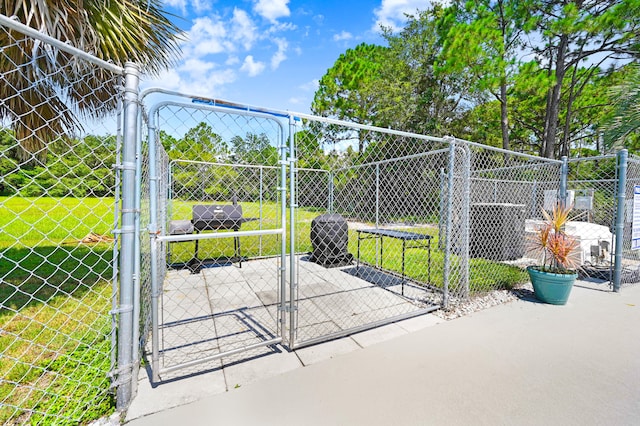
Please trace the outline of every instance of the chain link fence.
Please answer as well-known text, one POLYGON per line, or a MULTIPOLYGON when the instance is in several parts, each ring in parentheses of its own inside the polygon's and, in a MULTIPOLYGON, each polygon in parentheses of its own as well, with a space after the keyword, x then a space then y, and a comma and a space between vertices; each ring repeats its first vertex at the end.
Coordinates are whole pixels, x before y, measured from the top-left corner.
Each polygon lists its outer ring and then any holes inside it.
POLYGON ((127 86, 131 73, 35 33, 0 15, 0 169, 0 349, 0 421, 7 424, 37 423, 82 424, 130 403, 141 358, 148 358, 155 383, 279 351, 305 346, 449 306, 496 289, 509 289, 528 281, 524 268, 532 263, 526 241, 546 211, 557 202, 563 181, 576 212, 569 233, 579 238, 582 276, 612 282, 617 258, 622 283, 640 282, 638 251, 631 249, 634 187, 640 184, 640 159, 632 157, 622 166, 619 155, 570 160, 564 177, 562 162, 508 152, 452 138, 436 138, 303 115, 295 115, 164 93, 160 100, 142 102, 143 113, 137 118, 137 81, 127 86), (623 184, 627 215, 620 217, 623 184))
POLYGON ((303 165, 313 164, 317 169, 297 169, 295 193, 296 216, 293 240, 295 244, 294 314, 292 318, 290 339, 294 347, 304 346, 434 310, 442 304, 443 261, 438 246, 438 221, 440 202, 439 170, 447 166, 447 144, 443 140, 357 126, 353 124, 323 121, 318 117, 305 117, 303 126, 296 128, 296 159, 303 165))
POLYGON ((633 236, 634 196, 639 190, 635 187, 640 185, 640 157, 631 154, 628 159, 626 171, 625 200, 625 212, 623 221, 624 229, 622 233, 622 245, 620 281, 618 285, 622 286, 635 283, 640 283, 640 250, 633 247, 633 236))
POLYGON ((463 208, 469 210, 469 288, 460 289, 455 296, 463 298, 497 289, 511 289, 529 281, 525 267, 538 262, 532 256, 530 248, 527 243, 542 217, 543 209, 549 211, 558 201, 561 175, 561 162, 497 150, 477 145, 469 145, 468 150, 470 170, 469 205, 463 208))
POLYGON ((578 258, 580 266, 580 275, 584 278, 600 279, 610 282, 613 269, 613 260, 615 241, 616 200, 618 181, 617 173, 618 167, 616 155, 576 159, 569 160, 569 166, 567 186, 568 203, 574 206, 574 218, 567 228, 569 235, 575 236, 580 244, 578 258))
POLYGON ((112 230, 117 228, 120 176, 117 167, 122 140, 119 124, 122 108, 122 70, 110 64, 98 65, 99 61, 60 42, 52 41, 8 18, 0 17, 0 221, 0 424, 72 424, 85 423, 112 411, 115 405, 109 373, 116 369, 116 340, 117 276, 113 264, 118 255, 118 241, 112 230))

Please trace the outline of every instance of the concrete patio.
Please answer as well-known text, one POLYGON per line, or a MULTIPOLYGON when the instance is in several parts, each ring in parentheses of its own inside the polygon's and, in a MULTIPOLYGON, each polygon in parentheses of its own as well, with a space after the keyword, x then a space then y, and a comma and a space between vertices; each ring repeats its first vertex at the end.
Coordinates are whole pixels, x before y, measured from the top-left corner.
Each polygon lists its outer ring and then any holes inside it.
MULTIPOLYGON (((166 371, 177 365, 264 342, 279 336, 277 258, 244 261, 241 268, 231 264, 203 269, 195 275, 186 269, 169 271, 165 279, 162 300, 160 334, 160 368, 166 371)), ((439 322, 437 317, 427 315, 410 319, 385 327, 362 332, 348 338, 300 349, 294 352, 281 345, 264 346, 173 371, 162 372, 159 383, 151 383, 151 343, 147 345, 147 369, 141 369, 138 379, 138 393, 128 412, 127 419, 133 419, 239 387, 258 380, 285 372, 439 322)), ((352 265, 328 269, 307 261, 303 257, 298 259, 299 287, 296 321, 298 342, 361 328, 395 317, 417 315, 436 308, 440 295, 409 282, 403 286, 400 277, 366 266, 357 269, 352 265)))
MULTIPOLYGON (((624 287, 620 293, 611 293, 602 285, 578 281, 566 306, 545 305, 528 298, 489 309, 432 327, 422 327, 429 323, 429 315, 372 330, 352 337, 272 357, 271 377, 258 379, 254 370, 225 369, 226 384, 218 371, 194 380, 172 383, 161 393, 140 393, 127 416, 132 426, 189 424, 194 425, 224 424, 245 425, 315 425, 338 424, 371 425, 448 424, 549 424, 553 425, 588 424, 633 425, 640 419, 640 286, 624 287), (188 387, 193 397, 180 403, 162 400, 161 396, 170 393, 170 386, 175 393, 188 387), (157 414, 144 416, 139 407, 146 404, 153 405, 157 414), (311 365, 300 369, 306 359, 311 365)), ((245 366, 264 366, 270 356, 245 366)))

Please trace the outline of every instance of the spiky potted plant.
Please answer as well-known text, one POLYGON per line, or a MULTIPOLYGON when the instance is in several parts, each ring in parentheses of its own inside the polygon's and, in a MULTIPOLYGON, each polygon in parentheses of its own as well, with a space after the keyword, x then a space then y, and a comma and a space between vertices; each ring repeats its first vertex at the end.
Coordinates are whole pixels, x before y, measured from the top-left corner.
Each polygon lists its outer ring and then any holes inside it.
POLYGON ((575 268, 577 264, 576 256, 579 245, 575 238, 565 233, 565 226, 569 219, 572 208, 563 206, 559 202, 552 211, 550 215, 543 210, 544 220, 542 224, 536 231, 532 239, 534 249, 540 256, 541 264, 537 266, 531 266, 527 268, 534 290, 535 297, 542 302, 558 305, 566 304, 577 275, 575 268))

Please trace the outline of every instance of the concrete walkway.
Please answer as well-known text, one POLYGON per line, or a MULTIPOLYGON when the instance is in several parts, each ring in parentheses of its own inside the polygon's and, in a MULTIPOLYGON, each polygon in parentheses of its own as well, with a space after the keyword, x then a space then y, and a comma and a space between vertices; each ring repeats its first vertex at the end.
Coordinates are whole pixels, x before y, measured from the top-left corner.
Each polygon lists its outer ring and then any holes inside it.
POLYGON ((571 425, 598 424, 613 425, 638 424, 640 417, 640 286, 627 287, 617 294, 606 292, 595 284, 578 282, 566 306, 544 305, 531 300, 520 300, 407 334, 219 394, 131 421, 129 425, 138 426, 231 424, 236 425, 309 425, 538 424, 571 425))

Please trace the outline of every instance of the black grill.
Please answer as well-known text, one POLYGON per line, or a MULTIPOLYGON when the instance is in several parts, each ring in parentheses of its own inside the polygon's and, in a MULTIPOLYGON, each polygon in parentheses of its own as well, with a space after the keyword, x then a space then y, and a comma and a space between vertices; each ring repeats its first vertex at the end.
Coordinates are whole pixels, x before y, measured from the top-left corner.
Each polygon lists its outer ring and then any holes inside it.
POLYGON ((346 220, 339 214, 325 214, 312 219, 310 237, 313 250, 309 260, 325 267, 336 267, 351 264, 353 257, 348 251, 348 225, 346 220))
POLYGON ((192 209, 192 223, 196 232, 202 231, 219 230, 232 230, 236 231, 240 229, 241 225, 250 219, 243 218, 241 205, 194 205, 192 209))

